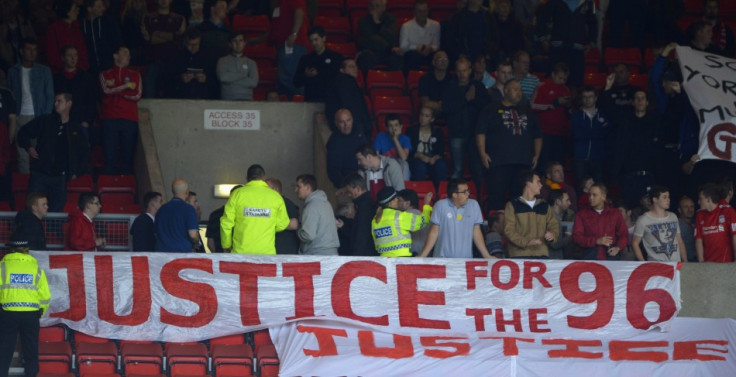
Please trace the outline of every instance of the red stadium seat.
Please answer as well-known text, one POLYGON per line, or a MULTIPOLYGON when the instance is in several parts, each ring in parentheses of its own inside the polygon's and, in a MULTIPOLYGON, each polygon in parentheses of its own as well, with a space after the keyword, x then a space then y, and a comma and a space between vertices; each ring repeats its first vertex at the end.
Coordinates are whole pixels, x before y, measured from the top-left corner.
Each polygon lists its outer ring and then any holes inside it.
POLYGON ((71 345, 66 341, 55 341, 53 342, 39 342, 39 371, 46 373, 67 373, 71 370, 70 366, 72 359, 72 352, 71 345))
POLYGON ((606 73, 586 73, 584 76, 584 85, 588 86, 592 86, 599 90, 605 87, 607 75, 606 73))
POLYGON ((585 54, 584 62, 585 68, 585 72, 599 72, 601 63, 601 56, 600 51, 596 48, 592 48, 589 52, 585 54))
POLYGON ((65 327, 60 325, 55 325, 57 326, 41 327, 39 330, 39 342, 62 342, 67 340, 67 331, 65 327))
POLYGON ((353 15, 360 14, 365 14, 368 10, 369 0, 347 0, 345 5, 348 15, 352 18, 353 15))
POLYGON ((26 193, 25 191, 22 191, 18 192, 14 192, 13 195, 13 204, 16 211, 20 211, 24 209, 25 209, 26 193))
POLYGON ((412 70, 413 71, 409 71, 407 81, 407 88, 408 92, 412 92, 413 91, 418 90, 419 81, 421 77, 428 73, 424 71, 412 70))
POLYGON ((404 95, 405 82, 403 74, 401 71, 391 71, 369 70, 366 81, 367 90, 371 97, 379 96, 400 96, 404 95))
POLYGON ((118 351, 115 343, 107 339, 92 336, 78 332, 74 332, 74 340, 77 368, 81 377, 83 377, 88 374, 114 374, 117 368, 118 351))
POLYGON ((424 203, 424 198, 427 193, 432 192, 434 197, 434 201, 438 200, 436 190, 432 181, 405 181, 405 187, 416 192, 419 198, 420 211, 423 204, 432 204, 430 203, 424 203))
POLYGON ((343 43, 326 43, 326 47, 331 50, 341 55, 345 58, 354 58, 357 54, 357 48, 355 44, 351 42, 345 42, 343 43))
POLYGON ((275 348, 273 345, 262 345, 256 348, 256 357, 258 364, 258 369, 260 377, 267 376, 278 376, 279 366, 280 362, 275 348))
POLYGON ((103 206, 103 211, 105 211, 104 206, 111 205, 128 205, 135 204, 135 198, 133 193, 127 192, 102 192, 99 197, 101 202, 103 206))
POLYGON ((633 85, 637 86, 643 90, 647 90, 649 86, 648 78, 648 74, 631 74, 629 81, 630 84, 633 85))
POLYGON ((122 366, 122 370, 128 377, 136 374, 154 376, 161 373, 163 362, 163 352, 160 344, 152 342, 143 342, 121 341, 120 350, 122 366))
POLYGON ((641 51, 637 48, 615 48, 607 47, 604 52, 604 64, 608 67, 621 63, 626 64, 633 73, 638 73, 642 64, 642 58, 641 51))
POLYGON ((97 180, 98 193, 111 192, 126 192, 135 193, 137 187, 135 177, 134 175, 100 175, 97 180))
POLYGON ((35 376, 40 377, 75 377, 75 374, 73 373, 42 373, 40 372, 35 376))
POLYGON ((372 99, 374 113, 376 117, 377 129, 379 131, 385 131, 385 116, 391 114, 398 114, 401 118, 403 128, 401 129, 405 131, 406 127, 410 126, 412 121, 413 113, 412 103, 410 98, 406 96, 398 97, 387 97, 379 96, 372 99))
POLYGON ((252 375, 253 369, 253 352, 251 346, 245 343, 245 338, 243 334, 215 338, 210 340, 210 348, 212 359, 213 368, 216 376, 248 376, 252 375))
POLYGON ((258 72, 259 77, 259 81, 258 86, 261 87, 271 87, 275 89, 278 79, 278 69, 275 67, 262 67, 264 68, 259 67, 258 72))
POLYGON ((70 180, 67 185, 67 192, 90 192, 94 191, 94 183, 92 179, 92 176, 88 174, 74 179, 70 180))
POLYGON ((243 30, 246 39, 248 38, 260 36, 269 32, 270 30, 270 22, 268 17, 264 15, 246 15, 236 14, 233 18, 233 30, 243 30))
POLYGON ((205 344, 194 342, 188 342, 186 343, 167 343, 165 347, 168 368, 172 377, 175 375, 206 375, 208 366, 208 354, 205 344))
POLYGON ((16 172, 12 172, 12 184, 11 186, 12 192, 26 192, 28 188, 28 184, 30 176, 30 174, 25 174, 16 172))
POLYGON ((277 56, 277 52, 275 47, 270 46, 264 43, 252 46, 246 46, 244 50, 244 55, 251 59, 255 60, 258 67, 259 71, 264 67, 272 67, 276 65, 277 56))
POLYGON ((322 26, 325 30, 327 38, 326 40, 332 42, 347 42, 351 40, 351 31, 349 19, 347 17, 337 16, 327 16, 321 15, 314 18, 314 25, 322 26))
MULTIPOLYGON (((320 0, 319 3, 318 16, 338 17, 343 15, 345 10, 344 1, 342 0, 320 0)), ((322 25, 317 22, 317 17, 315 19, 314 25, 322 25)))

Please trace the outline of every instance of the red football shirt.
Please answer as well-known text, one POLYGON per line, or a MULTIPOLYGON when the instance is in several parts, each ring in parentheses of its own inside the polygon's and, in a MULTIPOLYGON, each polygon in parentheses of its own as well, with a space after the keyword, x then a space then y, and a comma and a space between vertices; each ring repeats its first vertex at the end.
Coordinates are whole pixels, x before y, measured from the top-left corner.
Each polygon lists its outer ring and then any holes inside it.
POLYGON ((717 262, 724 263, 733 262, 732 236, 736 233, 736 211, 729 205, 722 201, 717 206, 714 210, 709 212, 701 209, 696 213, 695 234, 695 239, 702 239, 704 259, 707 262, 717 262))

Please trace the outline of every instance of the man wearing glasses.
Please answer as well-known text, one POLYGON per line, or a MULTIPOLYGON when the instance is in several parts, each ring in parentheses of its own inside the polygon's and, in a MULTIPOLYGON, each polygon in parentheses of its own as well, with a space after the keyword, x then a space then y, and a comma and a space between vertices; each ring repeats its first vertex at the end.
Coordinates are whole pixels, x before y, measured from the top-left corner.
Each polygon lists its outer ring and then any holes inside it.
POLYGON ((105 238, 96 236, 93 220, 101 211, 102 206, 98 196, 90 192, 80 194, 78 205, 80 211, 75 211, 70 214, 69 227, 68 234, 66 238, 67 242, 66 248, 69 250, 86 251, 98 251, 103 249, 106 243, 105 238))
POLYGON ((427 240, 419 257, 427 257, 434 247, 434 257, 460 258, 473 258, 472 246, 474 244, 480 252, 484 258, 493 258, 487 250, 480 227, 483 222, 480 206, 475 199, 469 199, 469 186, 463 179, 457 178, 449 181, 447 189, 448 198, 440 200, 434 206, 431 217, 431 226, 427 240))

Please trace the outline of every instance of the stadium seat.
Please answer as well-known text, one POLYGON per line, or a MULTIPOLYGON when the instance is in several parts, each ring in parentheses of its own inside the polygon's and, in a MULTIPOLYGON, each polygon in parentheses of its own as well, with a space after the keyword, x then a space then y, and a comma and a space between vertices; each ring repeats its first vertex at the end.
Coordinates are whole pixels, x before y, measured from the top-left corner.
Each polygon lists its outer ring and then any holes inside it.
POLYGON ((347 17, 337 16, 328 16, 320 15, 314 18, 314 24, 322 26, 325 30, 327 38, 326 40, 332 42, 347 42, 351 40, 351 30, 349 21, 347 17))
POLYGON ((118 356, 117 346, 113 341, 88 335, 80 332, 74 332, 74 346, 76 357, 76 364, 80 377, 84 377, 89 374, 114 374, 117 368, 118 356))
POLYGON ((335 43, 329 42, 331 43, 326 43, 326 47, 331 50, 341 55, 345 58, 354 58, 357 54, 357 48, 355 44, 351 42, 335 43))
POLYGON ((135 204, 135 197, 133 193, 129 192, 111 192, 107 191, 105 192, 101 192, 99 196, 101 202, 103 206, 102 210, 105 211, 105 206, 122 205, 128 205, 135 204))
POLYGON ((278 69, 275 67, 259 67, 258 72, 259 76, 259 80, 258 87, 267 87, 275 89, 278 79, 278 69))
POLYGON ((212 359, 213 371, 217 377, 228 376, 248 376, 252 375, 253 369, 253 352, 251 346, 245 343, 245 338, 243 334, 215 338, 210 340, 210 352, 212 359))
MULTIPOLYGON (((428 192, 432 192, 434 197, 435 202, 438 199, 437 196, 436 190, 432 181, 426 180, 428 181, 405 181, 405 187, 416 192, 419 198, 420 211, 424 203, 424 197, 428 192)), ((430 202, 426 204, 431 204, 430 202)))
POLYGON ((407 81, 407 91, 411 93, 413 91, 418 90, 419 81, 421 77, 425 75, 428 72, 416 70, 411 70, 413 71, 409 71, 407 81))
POLYGON ((585 72, 599 72, 601 63, 601 56, 600 52, 597 48, 593 48, 587 53, 586 53, 584 58, 585 72))
POLYGON ((254 349, 255 347, 256 351, 260 346, 265 345, 274 345, 270 337, 270 334, 268 330, 260 330, 252 333, 254 349))
POLYGON ((75 377, 74 373, 42 373, 40 372, 35 376, 40 377, 75 377))
POLYGON ((55 326, 41 327, 39 330, 39 342, 61 342, 67 340, 67 331, 65 327, 61 325, 57 325, 55 326))
POLYGON ((279 366, 280 362, 274 345, 267 345, 262 345, 256 348, 256 357, 258 368, 259 375, 262 377, 267 376, 278 376, 279 366))
POLYGON ((367 91, 372 98, 379 96, 400 96, 404 95, 405 83, 403 73, 400 71, 391 71, 369 70, 367 75, 366 84, 367 91))
POLYGON ((631 74, 629 81, 630 85, 634 85, 644 90, 648 90, 649 84, 648 79, 649 79, 647 74, 631 74))
POLYGON ((385 117, 390 114, 397 114, 400 116, 402 125, 402 132, 405 132, 407 127, 411 126, 413 118, 413 110, 411 100, 408 96, 396 97, 384 97, 380 96, 372 99, 373 107, 373 111, 376 117, 376 132, 381 132, 386 130, 385 123, 385 117))
POLYGON ((93 169, 98 170, 103 168, 104 166, 104 150, 101 146, 97 145, 96 145, 92 147, 92 165, 93 169))
POLYGON ((81 176, 71 180, 67 184, 67 191, 70 192, 80 193, 83 192, 90 192, 94 191, 94 183, 92 179, 92 176, 88 174, 88 175, 81 176))
POLYGON ((632 73, 638 73, 642 64, 642 58, 641 51, 637 48, 615 48, 607 47, 604 52, 604 62, 607 68, 617 64, 622 63, 627 65, 632 73))
POLYGON ((208 367, 208 355, 206 345, 196 342, 186 342, 184 343, 167 343, 165 346, 165 351, 168 369, 172 377, 175 375, 186 375, 190 376, 197 375, 206 375, 208 367))
POLYGON ((345 8, 346 6, 346 11, 351 18, 355 15, 361 15, 367 13, 368 10, 369 0, 346 0, 345 8))
POLYGON ((605 73, 586 73, 584 76, 584 85, 588 86, 592 86, 599 90, 605 87, 607 74, 605 73))
POLYGON ((343 15, 345 10, 344 1, 342 0, 319 0, 318 16, 314 19, 313 25, 322 25, 317 21, 317 17, 323 16, 332 17, 338 17, 343 15))
POLYGON ((100 194, 106 192, 126 192, 135 193, 137 188, 135 177, 134 175, 100 175, 97 180, 98 191, 100 194))
POLYGON ((244 55, 253 60, 256 61, 259 71, 264 67, 272 67, 276 65, 277 57, 277 53, 276 48, 268 45, 264 43, 252 46, 246 46, 244 50, 244 55))
POLYGON ((30 176, 30 174, 25 174, 13 172, 12 177, 12 182, 11 189, 13 197, 13 201, 14 209, 17 211, 23 210, 25 207, 25 200, 28 188, 28 184, 30 176))
POLYGON ((51 373, 60 374, 69 372, 72 359, 72 351, 70 343, 62 339, 62 341, 39 341, 39 371, 45 373, 51 373))
POLYGON ((249 15, 235 14, 233 18, 232 28, 235 30, 242 30, 246 39, 248 38, 260 36, 269 32, 270 30, 270 22, 268 16, 262 15, 249 15))
POLYGON ((144 342, 122 341, 120 346, 120 350, 122 366, 122 370, 127 377, 134 375, 140 375, 155 376, 161 373, 163 362, 163 352, 160 344, 152 342, 144 342))

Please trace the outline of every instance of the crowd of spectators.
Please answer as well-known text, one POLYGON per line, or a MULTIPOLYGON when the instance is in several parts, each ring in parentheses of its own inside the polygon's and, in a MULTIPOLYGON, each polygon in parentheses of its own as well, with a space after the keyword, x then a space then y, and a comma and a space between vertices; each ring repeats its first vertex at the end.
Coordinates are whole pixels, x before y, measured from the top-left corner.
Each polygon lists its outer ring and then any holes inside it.
MULTIPOLYGON (((466 178, 473 188, 482 213, 492 213, 487 229, 507 242, 509 256, 569 255, 571 248, 559 243, 565 234, 578 255, 600 258, 624 255, 630 246, 626 225, 648 216, 661 217, 668 207, 652 187, 667 186, 667 195, 681 204, 699 196, 700 209, 709 212, 725 209, 728 195, 702 185, 735 175, 736 169, 729 161, 701 161, 697 153, 698 124, 680 83, 682 78, 672 53, 677 44, 731 57, 736 53, 730 19, 719 16, 719 0, 703 0, 702 14, 694 18, 681 0, 643 4, 550 0, 546 2, 459 0, 456 12, 434 20, 432 1, 418 0, 399 16, 386 0, 370 0, 366 10, 343 12, 354 21, 352 36, 357 56, 345 56, 330 48, 327 26, 317 24, 306 1, 230 1, 58 0, 34 3, 12 0, 3 2, 0 32, 0 68, 10 91, 0 91, 2 134, 18 146, 17 168, 4 159, 2 193, 7 196, 10 171, 31 173, 32 191, 44 191, 52 212, 63 208, 58 182, 89 172, 89 143, 101 143, 105 153, 104 174, 130 174, 137 133, 137 101, 143 97, 248 100, 258 99, 259 71, 277 69, 273 99, 301 97, 312 102, 323 102, 333 133, 327 145, 327 170, 331 182, 345 197, 378 199, 382 188, 393 187, 401 198, 406 181, 431 180, 437 189, 448 179, 466 178), (414 113, 408 122, 397 114, 373 117, 363 78, 373 69, 401 71, 405 77, 418 70, 426 72, 418 81, 414 113), (653 56, 652 61, 589 64, 590 54, 608 47, 634 47, 653 56), (513 234, 517 216, 536 224, 543 211, 547 223, 532 239, 546 247, 531 247, 513 234), (241 15, 267 15, 271 30, 254 33, 236 22, 241 15), (594 227, 593 233, 612 225, 611 233, 593 241, 574 232, 582 226, 594 227), (586 73, 611 72, 599 87, 584 85, 586 73), (621 219, 609 220, 609 202, 620 202, 621 219), (590 210, 606 219, 606 226, 595 227, 588 218, 590 210), (275 53, 265 60, 248 54, 271 47, 275 53), (645 86, 632 84, 632 73, 649 75, 645 86), (359 192, 354 173, 361 175, 365 188, 359 192), (566 230, 551 224, 575 223, 566 230), (50 130, 59 126, 55 139, 50 130)), ((303 198, 315 208, 321 194, 309 177, 300 177, 303 198)), ((304 246, 312 238, 309 230, 293 229, 304 246)), ((79 208, 90 219, 93 200, 79 208)), ((445 193, 457 207, 468 203, 452 199, 458 192, 445 193)), ((636 231, 646 247, 651 235, 636 231)), ((631 252, 641 259, 645 255, 637 244, 631 252)), ((365 233, 351 228, 349 235, 365 233)))

